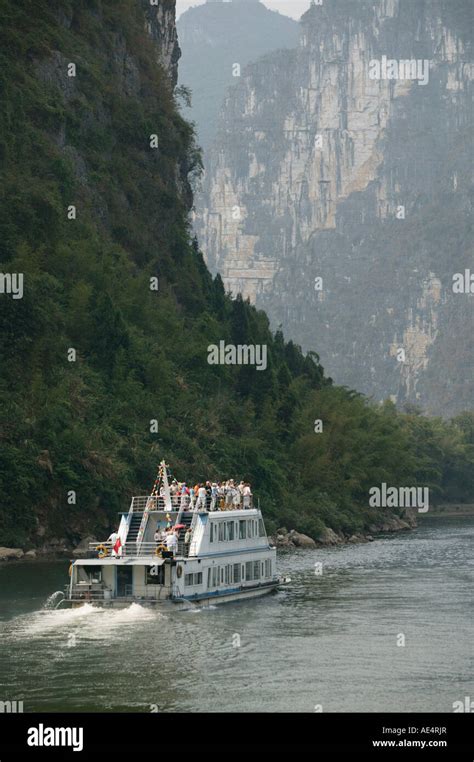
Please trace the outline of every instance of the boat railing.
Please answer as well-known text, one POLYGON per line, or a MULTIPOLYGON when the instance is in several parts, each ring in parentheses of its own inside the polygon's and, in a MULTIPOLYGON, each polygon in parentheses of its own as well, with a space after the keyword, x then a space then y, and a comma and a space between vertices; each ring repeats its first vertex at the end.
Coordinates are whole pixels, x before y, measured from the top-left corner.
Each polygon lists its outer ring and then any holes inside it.
MULTIPOLYGON (((78 583, 73 585, 71 590, 70 585, 64 586, 64 599, 69 601, 85 603, 104 602, 111 602, 114 600, 135 600, 137 596, 134 596, 132 585, 125 585, 121 595, 114 595, 112 590, 108 587, 104 586, 96 589, 92 589, 85 584, 78 583)), ((145 600, 150 601, 154 601, 165 600, 169 595, 169 589, 165 588, 161 585, 156 585, 152 591, 148 590, 145 600)))
POLYGON ((114 544, 111 542, 104 542, 100 543, 94 542, 90 542, 88 546, 88 552, 93 557, 118 559, 126 557, 139 557, 143 556, 148 557, 153 556, 158 557, 172 557, 167 555, 167 551, 164 550, 165 542, 142 542, 138 550, 136 541, 126 542, 118 551, 114 551, 114 544))
POLYGON ((227 511, 260 508, 260 503, 259 498, 255 499, 253 495, 244 496, 239 494, 231 496, 232 495, 217 496, 216 501, 209 500, 206 508, 211 511, 227 511))
POLYGON ((112 593, 110 589, 105 587, 96 587, 94 588, 86 583, 76 583, 70 587, 69 585, 65 586, 65 596, 67 600, 88 601, 101 601, 111 599, 112 593))
POLYGON ((143 513, 152 511, 165 512, 204 511, 218 511, 251 509, 256 507, 260 509, 260 501, 253 496, 231 495, 218 496, 214 498, 208 497, 202 503, 198 498, 187 495, 171 494, 170 500, 171 504, 167 503, 165 498, 161 496, 136 496, 132 498, 131 509, 131 513, 138 512, 143 513))
POLYGON ((134 512, 138 512, 142 513, 146 511, 167 511, 169 507, 166 504, 165 498, 160 496, 136 496, 132 498, 131 511, 134 512))

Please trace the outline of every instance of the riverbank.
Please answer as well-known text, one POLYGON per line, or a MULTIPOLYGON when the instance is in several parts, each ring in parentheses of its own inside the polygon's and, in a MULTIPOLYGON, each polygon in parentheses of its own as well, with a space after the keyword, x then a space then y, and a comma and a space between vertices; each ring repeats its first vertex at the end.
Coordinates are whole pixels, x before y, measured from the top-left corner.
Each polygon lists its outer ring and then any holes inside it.
POLYGON ((312 548, 372 542, 380 535, 388 533, 408 531, 417 527, 417 512, 413 510, 407 510, 402 518, 392 513, 388 515, 381 521, 375 522, 369 526, 367 530, 351 534, 336 531, 327 527, 318 535, 314 538, 294 530, 289 531, 284 527, 277 530, 276 534, 269 538, 277 548, 312 548))
POLYGON ((461 518, 468 517, 474 517, 474 503, 456 503, 452 504, 444 504, 431 507, 428 513, 419 515, 423 518, 428 516, 431 518, 452 518, 457 517, 461 518))

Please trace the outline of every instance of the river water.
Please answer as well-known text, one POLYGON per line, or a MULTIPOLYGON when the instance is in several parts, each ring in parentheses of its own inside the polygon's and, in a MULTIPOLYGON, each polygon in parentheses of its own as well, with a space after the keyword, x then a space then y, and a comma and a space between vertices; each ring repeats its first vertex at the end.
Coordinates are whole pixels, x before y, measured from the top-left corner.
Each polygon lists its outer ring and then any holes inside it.
POLYGON ((134 604, 124 610, 106 611, 88 605, 75 610, 46 610, 41 608, 49 594, 66 584, 68 563, 12 563, 0 567, 0 700, 24 701, 24 711, 282 711, 313 712, 317 706, 325 712, 352 711, 452 711, 453 702, 474 696, 472 652, 474 519, 424 519, 417 530, 380 539, 368 544, 279 553, 279 571, 293 580, 287 588, 261 599, 184 612, 151 610, 134 604))

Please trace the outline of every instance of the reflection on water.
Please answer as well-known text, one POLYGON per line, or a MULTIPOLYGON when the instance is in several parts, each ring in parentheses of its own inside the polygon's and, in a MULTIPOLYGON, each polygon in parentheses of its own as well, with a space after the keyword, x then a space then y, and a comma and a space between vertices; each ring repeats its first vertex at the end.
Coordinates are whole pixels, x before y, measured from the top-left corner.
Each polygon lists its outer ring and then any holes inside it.
POLYGON ((451 711, 453 702, 473 694, 471 653, 473 600, 472 595, 473 567, 470 550, 474 533, 473 519, 425 520, 417 531, 366 544, 279 554, 279 570, 293 580, 288 588, 259 600, 185 611, 152 609, 133 604, 126 609, 104 610, 88 604, 74 610, 42 608, 48 596, 66 583, 68 562, 0 566, 0 700, 24 700, 25 711, 149 711, 152 705, 163 711, 313 711, 316 704, 322 704, 324 711, 451 711), (316 563, 323 563, 323 575, 317 575, 316 563))

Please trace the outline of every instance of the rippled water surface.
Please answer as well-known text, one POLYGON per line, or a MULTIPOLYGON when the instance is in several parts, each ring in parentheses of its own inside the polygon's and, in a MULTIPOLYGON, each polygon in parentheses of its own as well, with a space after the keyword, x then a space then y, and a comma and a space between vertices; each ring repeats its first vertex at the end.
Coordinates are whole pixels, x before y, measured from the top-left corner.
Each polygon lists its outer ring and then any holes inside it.
POLYGON ((47 596, 67 583, 68 562, 16 564, 0 566, 0 700, 23 700, 25 711, 150 711, 150 706, 159 711, 313 711, 317 703, 326 711, 452 711, 452 702, 474 694, 472 654, 474 521, 470 519, 425 519, 417 530, 357 546, 279 553, 279 571, 293 580, 284 590, 257 600, 188 611, 150 609, 134 604, 125 609, 108 611, 88 606, 71 610, 43 610, 47 596), (315 563, 323 562, 322 576, 315 574, 315 563))

